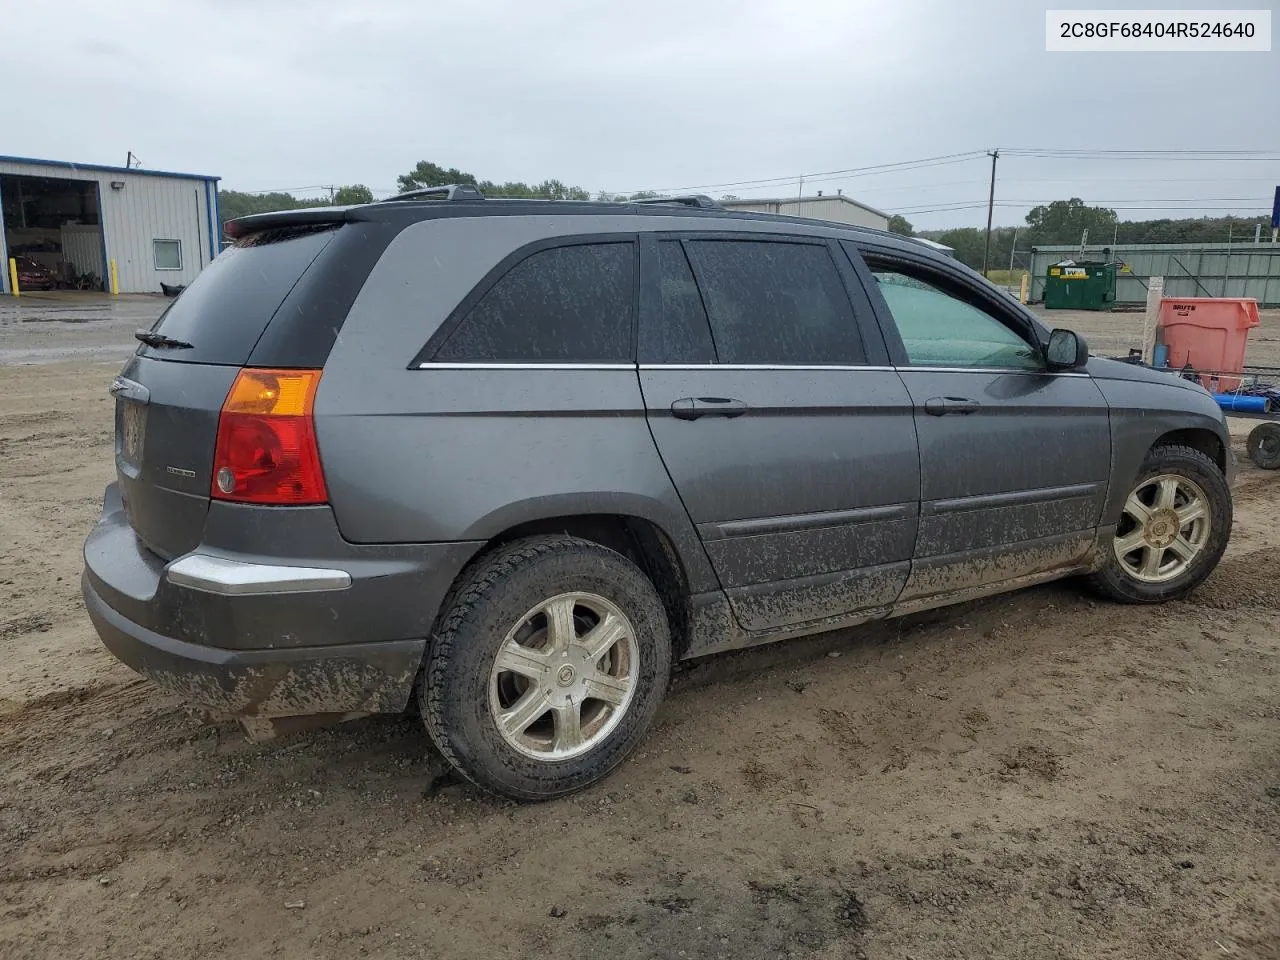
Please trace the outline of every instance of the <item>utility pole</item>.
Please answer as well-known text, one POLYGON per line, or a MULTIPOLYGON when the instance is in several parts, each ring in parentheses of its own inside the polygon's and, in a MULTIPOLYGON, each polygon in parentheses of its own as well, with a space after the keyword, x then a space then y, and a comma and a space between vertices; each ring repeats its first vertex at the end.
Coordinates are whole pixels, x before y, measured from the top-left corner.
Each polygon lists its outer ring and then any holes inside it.
POLYGON ((1008 279, 1006 285, 1006 289, 1012 282, 1013 273, 1015 266, 1015 262, 1016 244, 1018 232, 1018 228, 1015 226, 1010 256, 1009 270, 1008 279))
POLYGON ((334 205, 335 201, 336 194, 336 190, 335 186, 331 185, 328 188, 330 195, 330 205, 334 205))
POLYGON ((992 159, 992 163, 987 221, 982 274, 987 277, 989 259, 994 202, 994 191, 996 172, 996 164, 999 153, 998 148, 988 153, 992 159))

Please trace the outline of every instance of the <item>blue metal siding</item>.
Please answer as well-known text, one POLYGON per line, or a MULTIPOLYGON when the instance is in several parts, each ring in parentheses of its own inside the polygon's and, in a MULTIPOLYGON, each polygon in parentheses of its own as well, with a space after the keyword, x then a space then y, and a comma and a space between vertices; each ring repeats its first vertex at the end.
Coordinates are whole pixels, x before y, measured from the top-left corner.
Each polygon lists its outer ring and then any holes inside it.
MULTIPOLYGON (((0 292, 7 294, 11 292, 9 288, 9 281, 8 254, 3 226, 3 218, 0 214, 0 292)), ((3 198, 0 194, 0 211, 3 211, 3 198)))

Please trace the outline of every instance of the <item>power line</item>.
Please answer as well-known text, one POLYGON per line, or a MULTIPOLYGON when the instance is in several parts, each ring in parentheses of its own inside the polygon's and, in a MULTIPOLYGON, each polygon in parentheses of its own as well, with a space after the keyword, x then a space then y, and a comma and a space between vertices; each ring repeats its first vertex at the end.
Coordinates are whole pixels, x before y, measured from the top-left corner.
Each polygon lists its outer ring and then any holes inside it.
MULTIPOLYGON (((904 161, 825 171, 758 178, 747 180, 668 187, 606 191, 617 194, 648 192, 667 194, 706 190, 735 189, 745 191, 764 190, 799 182, 814 183, 887 173, 906 172, 936 166, 965 162, 990 155, 988 151, 979 150, 904 161)), ((1273 150, 1206 150, 1184 149, 1124 150, 1030 147, 1026 148, 1002 148, 1002 152, 1013 157, 1083 160, 1178 160, 1186 162, 1280 161, 1280 152, 1273 150)), ((1062 180, 1068 182, 1073 178, 1067 177, 1062 180)))
POLYGON ((1101 155, 1108 156, 1131 155, 1175 155, 1182 156, 1195 155, 1252 156, 1276 154, 1277 150, 1203 149, 1175 148, 1171 149, 1130 149, 1021 147, 1023 148, 1007 148, 1010 153, 1050 153, 1060 155, 1101 155))
POLYGON ((970 151, 968 152, 836 170, 814 172, 730 182, 696 184, 677 187, 647 188, 607 191, 611 193, 629 194, 639 192, 676 193, 687 191, 735 188, 759 188, 794 183, 800 180, 813 181, 897 170, 906 170, 957 163, 984 156, 985 151, 970 151))
MULTIPOLYGON (((1201 210, 1240 210, 1252 204, 1258 205, 1260 209, 1269 204, 1270 200, 1245 198, 1230 206, 1221 205, 1234 198, 1207 198, 1203 200, 1186 200, 1145 203, 1117 203, 1109 209, 1118 210, 1157 210, 1180 211, 1191 213, 1201 210), (1170 204, 1192 204, 1192 206, 1176 206, 1170 204)), ((950 203, 890 207, 890 212, 903 215, 915 215, 938 212, 952 212, 961 210, 985 208, 989 205, 983 200, 969 200, 950 203)), ((1004 200, 995 202, 995 207, 1016 208, 1044 205, 1055 202, 1051 200, 1004 200)))
POLYGON ((330 190, 335 185, 325 184, 321 185, 311 185, 281 188, 238 191, 243 193, 252 194, 285 193, 291 193, 314 190, 330 190))

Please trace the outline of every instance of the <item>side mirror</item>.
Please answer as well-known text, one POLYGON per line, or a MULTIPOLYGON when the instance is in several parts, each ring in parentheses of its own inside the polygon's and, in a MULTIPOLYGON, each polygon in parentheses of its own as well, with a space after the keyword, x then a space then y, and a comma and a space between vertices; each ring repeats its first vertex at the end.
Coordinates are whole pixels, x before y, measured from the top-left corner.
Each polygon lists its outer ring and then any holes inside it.
POLYGON ((1057 370, 1066 370, 1084 367, 1088 361, 1088 345, 1084 338, 1073 331, 1065 329, 1054 329, 1051 333, 1046 350, 1046 358, 1049 368, 1057 370))

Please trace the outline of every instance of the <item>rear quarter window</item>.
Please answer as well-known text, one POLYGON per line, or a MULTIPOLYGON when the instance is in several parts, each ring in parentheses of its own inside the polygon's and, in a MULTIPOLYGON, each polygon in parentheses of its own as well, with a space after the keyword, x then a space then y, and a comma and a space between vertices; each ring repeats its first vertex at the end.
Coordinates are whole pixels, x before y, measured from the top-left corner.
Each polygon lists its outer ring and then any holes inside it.
POLYGON ((192 344, 190 349, 139 347, 139 354, 171 361, 226 365, 244 365, 271 319, 292 288, 339 231, 334 227, 267 231, 244 238, 220 254, 164 312, 152 329, 171 338, 192 344))
POLYGON ((631 241, 568 244, 535 251, 513 266, 476 301, 440 346, 433 359, 438 362, 614 362, 632 360, 635 259, 635 245, 631 241))

